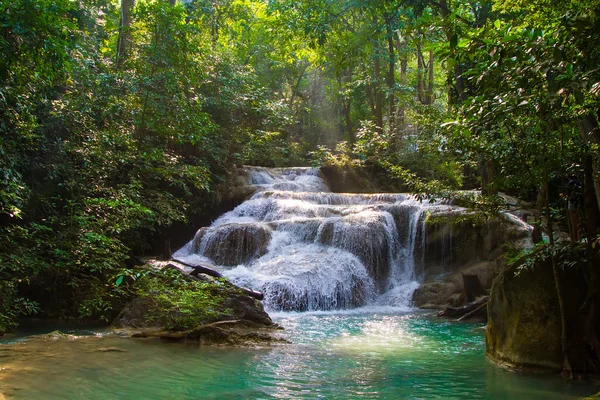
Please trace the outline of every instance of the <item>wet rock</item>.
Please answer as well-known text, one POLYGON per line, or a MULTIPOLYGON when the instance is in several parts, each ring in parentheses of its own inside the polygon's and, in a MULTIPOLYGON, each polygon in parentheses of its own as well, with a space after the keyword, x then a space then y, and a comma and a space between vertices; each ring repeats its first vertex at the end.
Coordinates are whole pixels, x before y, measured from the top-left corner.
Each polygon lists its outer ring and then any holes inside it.
MULTIPOLYGON (((267 326, 274 324, 269 316, 265 311, 261 302, 237 290, 231 290, 222 304, 216 320, 237 320, 241 319, 267 326)), ((133 300, 118 316, 113 323, 114 328, 142 328, 155 327, 155 324, 147 318, 151 308, 155 306, 151 298, 145 298, 141 297, 133 300)), ((206 323, 213 322, 215 320, 210 320, 206 323)))
POLYGON ((379 292, 383 291, 390 269, 390 239, 387 234, 386 227, 386 217, 384 213, 372 211, 367 211, 360 213, 354 214, 341 218, 330 219, 321 226, 317 240, 321 244, 328 245, 348 251, 358 257, 367 268, 371 277, 379 287, 379 292))
POLYGON ((229 295, 223 304, 226 309, 231 310, 230 314, 221 318, 229 318, 237 320, 241 320, 250 321, 262 325, 269 326, 274 324, 268 314, 264 310, 262 303, 260 301, 245 294, 239 293, 234 293, 229 295))
POLYGON ((234 266, 247 263, 265 254, 268 246, 271 240, 271 229, 267 226, 263 224, 247 223, 232 223, 210 228, 201 228, 193 239, 193 252, 202 254, 208 257, 218 265, 229 266, 234 266))
POLYGON ((133 300, 128 306, 124 308, 113 322, 113 326, 116 328, 142 328, 147 327, 151 324, 147 321, 147 316, 151 307, 154 305, 151 299, 139 297, 133 300))
POLYGON ((191 343, 198 343, 202 345, 223 346, 243 347, 259 345, 266 345, 274 343, 290 343, 283 339, 273 336, 273 332, 281 328, 275 324, 268 326, 245 320, 231 320, 229 321, 221 321, 203 325, 197 327, 186 331, 167 331, 154 328, 131 332, 131 337, 138 338, 150 338, 155 337, 164 340, 191 343))
POLYGON ((456 302, 457 295, 460 295, 461 290, 455 282, 449 281, 441 281, 435 282, 425 283, 415 290, 413 297, 414 305, 421 308, 430 308, 434 309, 447 307, 451 301, 456 302))
POLYGON ((490 290, 494 277, 505 267, 505 251, 512 248, 515 252, 531 246, 531 227, 512 215, 504 214, 486 221, 477 220, 476 215, 464 210, 449 209, 436 211, 431 214, 426 225, 424 252, 424 284, 415 291, 413 299, 415 305, 424 308, 434 308, 457 307, 466 303, 467 298, 464 294, 463 275, 476 275, 483 289, 490 290))
POLYGON ((58 330, 43 335, 39 335, 39 337, 45 340, 73 340, 77 338, 75 335, 67 334, 62 332, 58 330))
MULTIPOLYGON (((265 311, 260 301, 237 288, 221 282, 215 282, 211 292, 218 298, 224 298, 215 314, 197 322, 202 326, 216 326, 220 328, 194 333, 198 329, 186 330, 171 330, 157 322, 166 319, 156 318, 156 304, 152 298, 153 295, 136 298, 122 311, 113 323, 113 327, 117 329, 116 334, 134 337, 157 337, 173 340, 200 341, 213 344, 219 344, 219 337, 223 340, 223 345, 241 345, 246 342, 271 341, 262 336, 269 334, 261 331, 269 331, 278 328, 265 311), (255 337, 251 334, 252 329, 262 334, 255 337), (223 328, 220 324, 228 327, 226 332, 221 332, 223 328), (241 333, 239 328, 243 325, 246 330, 241 333)), ((163 311, 173 313, 172 309, 163 311)), ((194 278, 188 276, 188 280, 194 278)))

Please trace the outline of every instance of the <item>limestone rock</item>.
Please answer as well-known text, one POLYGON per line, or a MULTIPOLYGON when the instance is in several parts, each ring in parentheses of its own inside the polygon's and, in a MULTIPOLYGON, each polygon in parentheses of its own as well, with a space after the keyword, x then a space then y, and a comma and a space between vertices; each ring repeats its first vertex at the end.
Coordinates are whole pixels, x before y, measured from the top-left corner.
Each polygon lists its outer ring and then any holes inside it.
POLYGON ((233 223, 219 226, 212 228, 201 228, 193 239, 193 253, 199 253, 200 252, 214 261, 217 265, 232 266, 244 264, 265 254, 268 246, 271 240, 271 230, 267 225, 252 223, 233 223))
MULTIPOLYGON (((536 262, 533 268, 521 270, 516 277, 518 262, 502 271, 494 281, 491 292, 488 307, 488 323, 486 331, 486 350, 488 357, 497 362, 511 367, 538 370, 560 371, 562 367, 562 358, 560 337, 561 333, 561 322, 552 269, 551 259, 536 262)), ((561 272, 561 282, 566 303, 568 320, 573 321, 577 315, 577 304, 581 304, 583 293, 576 288, 586 287, 584 283, 579 281, 580 277, 568 272, 561 272)), ((575 324, 570 324, 573 329, 575 324)))
POLYGON ((234 293, 227 297, 223 305, 227 309, 231 310, 231 311, 227 318, 250 321, 262 325, 269 326, 274 324, 268 314, 264 310, 262 303, 258 300, 247 295, 239 293, 234 293))
POLYGON ((466 298, 463 293, 464 287, 462 275, 476 275, 484 289, 490 289, 494 278, 504 265, 504 254, 510 247, 518 251, 532 245, 530 237, 532 228, 511 214, 504 214, 486 221, 478 221, 468 210, 444 209, 433 212, 430 216, 431 220, 426 225, 423 262, 425 283, 414 292, 413 299, 415 305, 424 308, 436 308, 455 307, 465 304, 466 298))
POLYGON ((413 297, 413 301, 416 306, 422 308, 445 308, 452 299, 456 302, 456 294, 459 294, 461 289, 457 286, 455 282, 449 281, 439 281, 435 282, 425 283, 415 290, 413 297))

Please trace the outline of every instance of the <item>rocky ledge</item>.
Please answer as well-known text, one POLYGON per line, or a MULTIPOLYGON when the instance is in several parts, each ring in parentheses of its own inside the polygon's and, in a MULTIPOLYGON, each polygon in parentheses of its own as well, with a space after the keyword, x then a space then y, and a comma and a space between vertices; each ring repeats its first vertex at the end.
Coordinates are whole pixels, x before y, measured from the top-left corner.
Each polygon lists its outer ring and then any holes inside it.
POLYGON ((532 246, 532 228, 513 214, 501 213, 496 216, 482 220, 477 213, 452 209, 431 213, 427 219, 424 249, 424 282, 415 292, 413 296, 414 305, 421 308, 438 309, 462 306, 487 293, 491 287, 494 279, 506 265, 506 253, 517 253, 524 249, 532 246), (476 288, 468 287, 474 283, 476 288))

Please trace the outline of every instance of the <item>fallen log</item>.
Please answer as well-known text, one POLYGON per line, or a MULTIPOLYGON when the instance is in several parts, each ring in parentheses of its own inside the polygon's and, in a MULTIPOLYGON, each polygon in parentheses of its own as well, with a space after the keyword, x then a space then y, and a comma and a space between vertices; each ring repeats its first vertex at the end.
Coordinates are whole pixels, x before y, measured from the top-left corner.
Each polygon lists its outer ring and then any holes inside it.
MULTIPOLYGON (((208 267, 200 265, 194 265, 181 261, 177 259, 172 260, 187 267, 193 268, 193 271, 189 275, 196 277, 199 274, 203 274, 218 278, 222 278, 223 276, 220 272, 208 267)), ((247 295, 261 301, 264 299, 264 294, 260 292, 248 288, 235 286, 247 295)))
POLYGON ((488 302, 487 300, 479 306, 473 310, 467 313, 458 319, 458 321, 461 321, 469 319, 476 317, 480 314, 481 314, 482 318, 484 313, 487 318, 487 306, 488 302))
POLYGON ((449 307, 444 310, 439 312, 436 316, 440 316, 454 318, 462 318, 461 320, 467 319, 475 315, 485 307, 486 307, 488 302, 489 296, 485 296, 473 302, 469 303, 464 306, 460 307, 449 307))
POLYGON ((193 268, 193 271, 189 274, 192 275, 197 275, 200 273, 214 277, 220 278, 224 276, 219 272, 211 268, 205 266, 199 265, 195 265, 187 263, 177 259, 173 259, 173 261, 188 267, 193 268))
POLYGON ((251 289, 243 287, 238 287, 239 289, 247 295, 261 301, 264 299, 264 294, 261 292, 255 291, 251 289))

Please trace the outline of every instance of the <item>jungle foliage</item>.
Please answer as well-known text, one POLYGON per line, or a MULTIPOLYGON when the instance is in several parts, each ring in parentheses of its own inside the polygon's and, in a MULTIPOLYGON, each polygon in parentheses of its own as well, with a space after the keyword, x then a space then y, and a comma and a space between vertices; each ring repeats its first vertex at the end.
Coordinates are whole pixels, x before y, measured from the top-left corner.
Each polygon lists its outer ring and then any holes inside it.
POLYGON ((183 2, 159 0, 16 0, 0 4, 0 330, 14 327, 18 315, 34 314, 111 319, 131 292, 121 284, 131 256, 149 252, 151 239, 175 223, 185 223, 193 213, 202 213, 226 186, 230 171, 238 164, 334 166, 343 169, 375 167, 422 198, 453 197, 456 189, 480 189, 486 197, 471 199, 482 209, 498 208, 495 195, 501 189, 536 202, 549 232, 565 213, 566 200, 561 195, 567 174, 578 174, 585 184, 584 231, 590 245, 598 233, 600 114, 600 3, 596 0, 561 2, 534 1, 416 0, 321 1, 195 0, 183 2))

